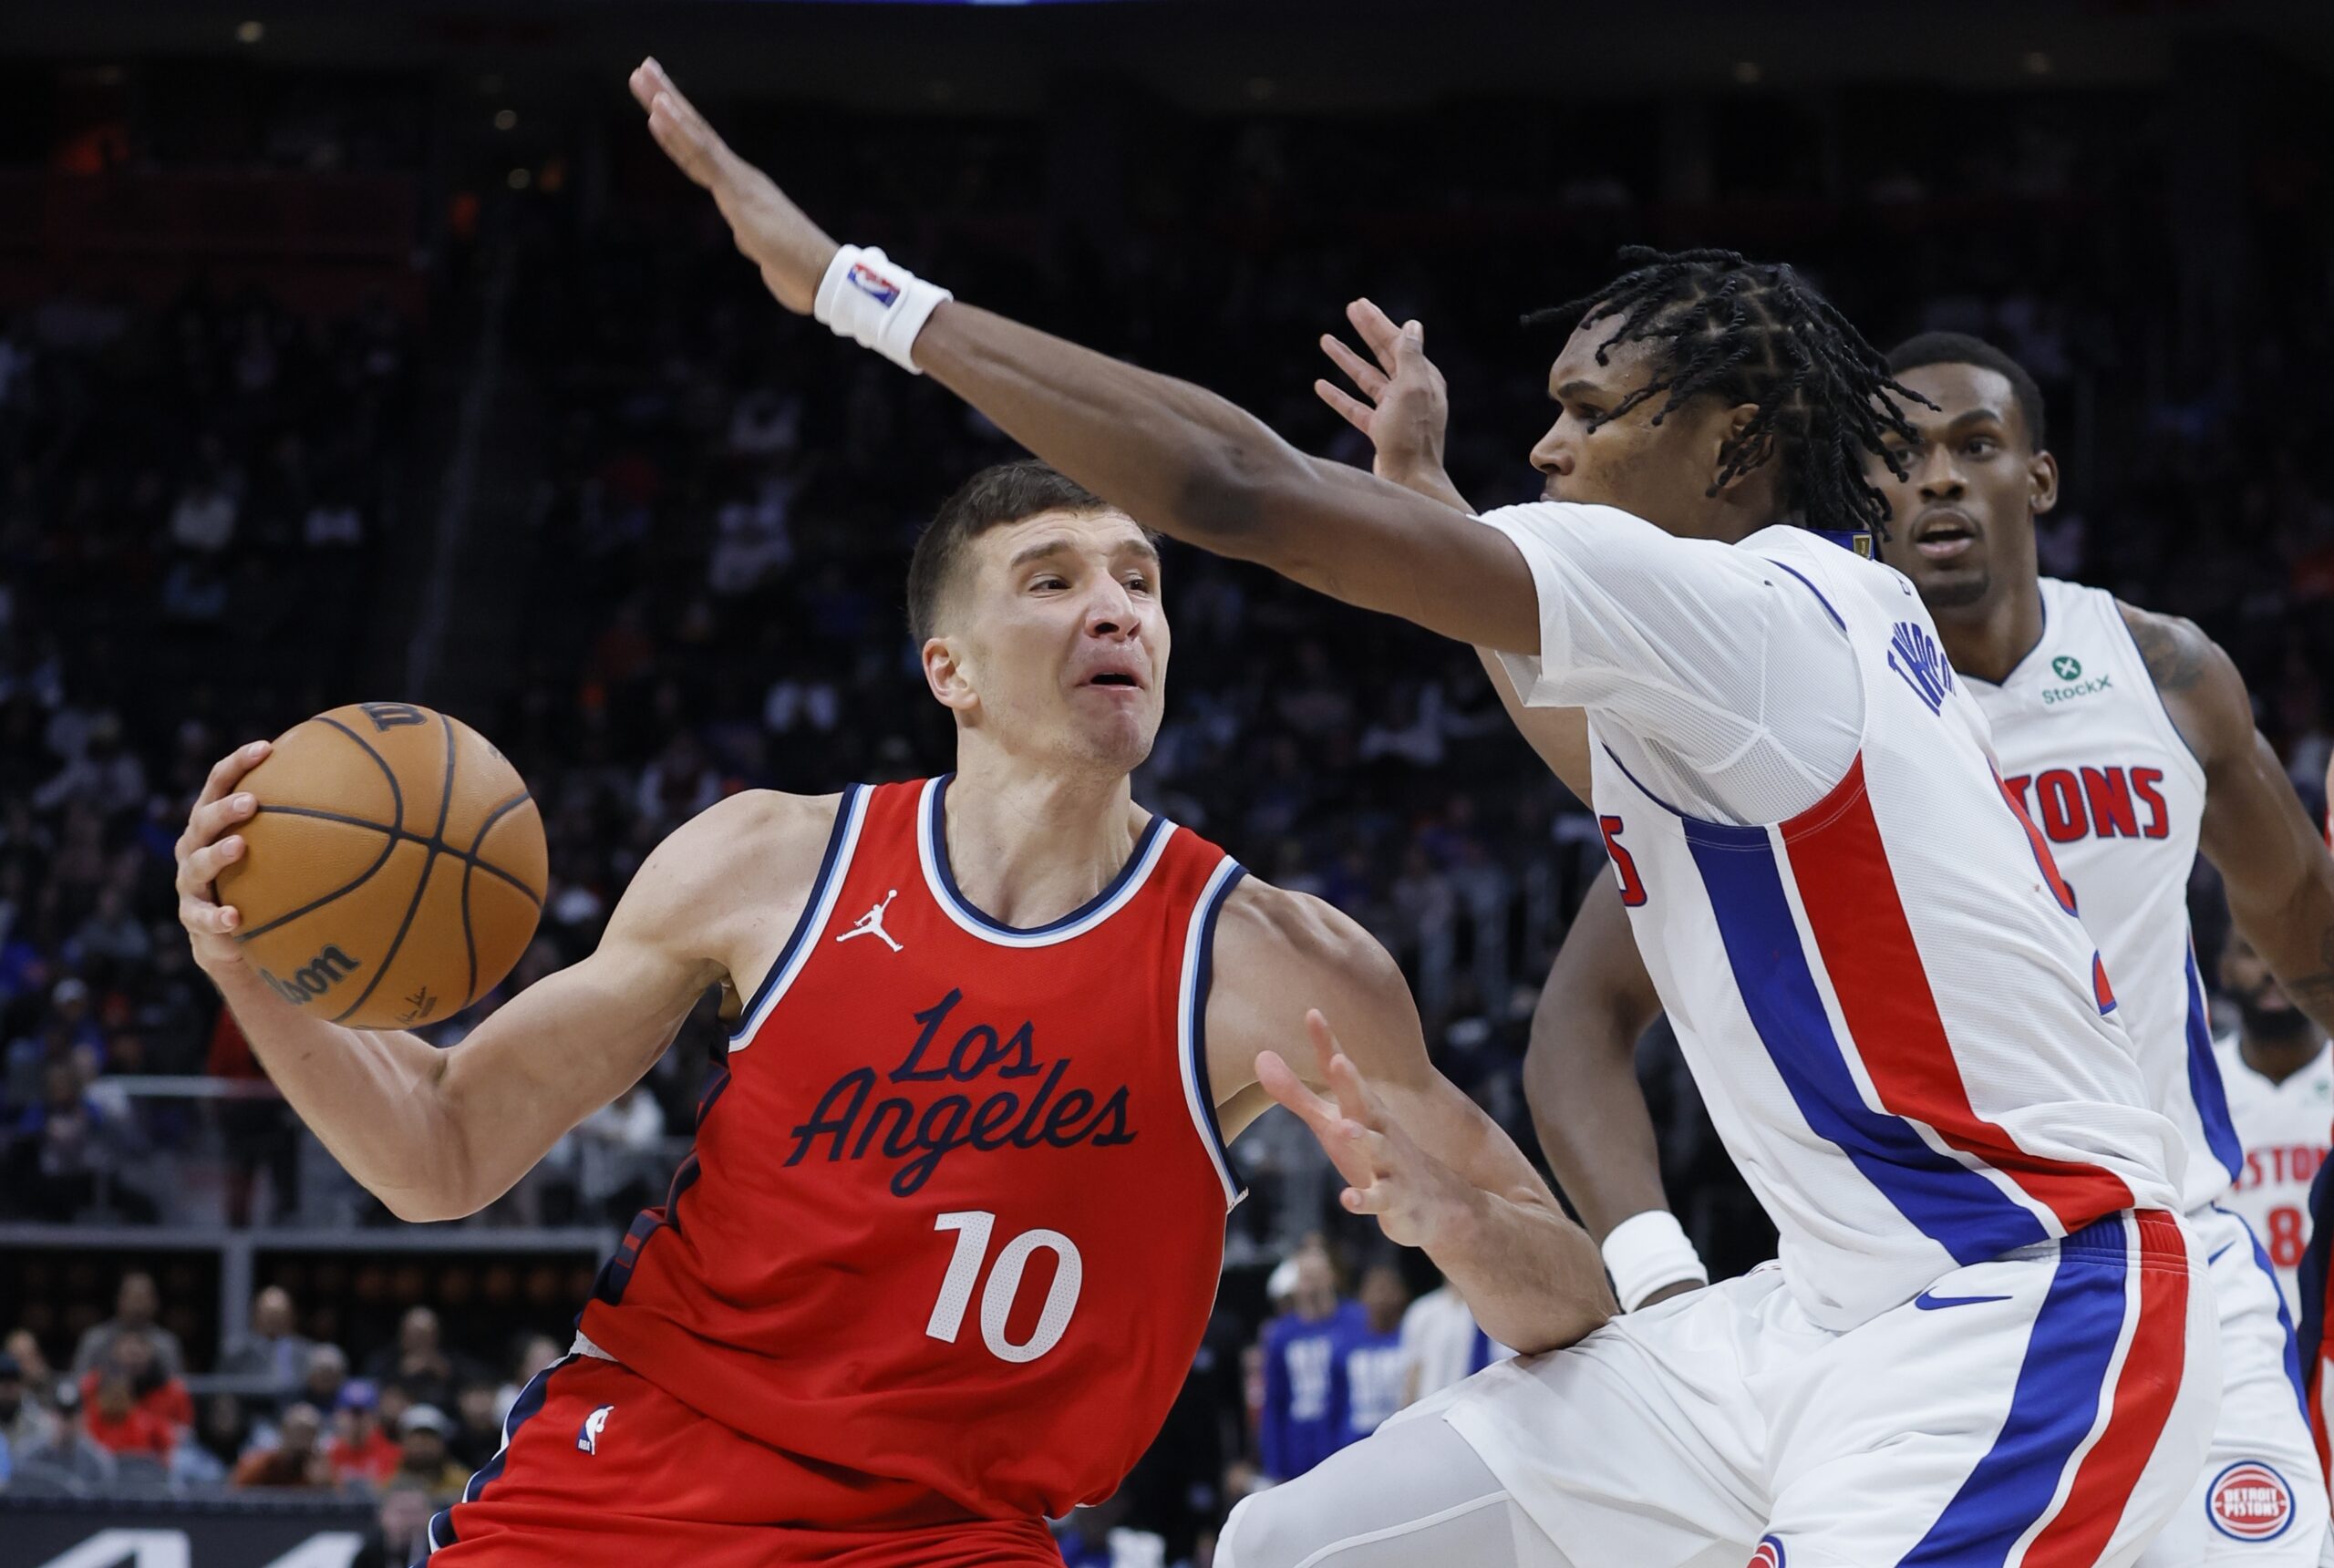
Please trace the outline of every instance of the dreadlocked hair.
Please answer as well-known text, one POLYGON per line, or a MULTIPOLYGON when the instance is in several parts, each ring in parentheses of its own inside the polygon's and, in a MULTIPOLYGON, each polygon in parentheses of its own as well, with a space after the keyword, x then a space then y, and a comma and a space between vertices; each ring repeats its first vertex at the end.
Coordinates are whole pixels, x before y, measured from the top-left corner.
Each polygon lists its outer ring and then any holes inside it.
POLYGON ((1707 493, 1772 459, 1779 461, 1779 500, 1804 526, 1831 531, 1869 531, 1885 538, 1891 508, 1885 497, 1864 480, 1864 454, 1876 455, 1900 480, 1905 472, 1883 438, 1891 431, 1908 443, 1918 439, 1894 397, 1928 404, 1890 377, 1886 362, 1819 292, 1787 263, 1754 263, 1731 250, 1703 249, 1669 253, 1633 245, 1618 253, 1625 274, 1606 287, 1568 304, 1526 315, 1525 326, 1571 331, 1609 318, 1618 323, 1596 350, 1600 366, 1616 345, 1637 340, 1658 346, 1652 378, 1590 424, 1592 429, 1664 393, 1654 424, 1702 393, 1756 406, 1756 413, 1723 453, 1723 468, 1707 493))

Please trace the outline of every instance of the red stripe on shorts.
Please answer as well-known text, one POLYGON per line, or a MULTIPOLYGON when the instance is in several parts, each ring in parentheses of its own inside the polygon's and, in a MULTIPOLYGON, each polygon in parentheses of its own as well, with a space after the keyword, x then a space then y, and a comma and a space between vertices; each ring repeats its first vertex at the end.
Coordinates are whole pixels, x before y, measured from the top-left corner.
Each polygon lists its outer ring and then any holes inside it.
POLYGON ((2116 1382, 2108 1425, 2081 1462, 2064 1504, 2031 1543, 2023 1560, 2024 1568, 2091 1568, 2103 1552, 2160 1439, 2180 1390, 2184 1361, 2189 1269, 2186 1247, 2176 1221, 2161 1211, 2141 1211, 2135 1216, 2140 1234, 2134 1264, 2139 1281, 2139 1315, 2116 1382))

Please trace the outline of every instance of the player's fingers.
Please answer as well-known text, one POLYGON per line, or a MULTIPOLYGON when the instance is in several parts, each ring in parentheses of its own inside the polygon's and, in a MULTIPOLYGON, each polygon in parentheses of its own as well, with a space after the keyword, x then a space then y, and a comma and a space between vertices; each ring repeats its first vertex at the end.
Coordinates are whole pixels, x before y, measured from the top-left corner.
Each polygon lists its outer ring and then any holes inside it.
POLYGON ((242 778, 265 758, 272 745, 266 739, 246 743, 215 763, 208 775, 195 803, 198 809, 215 801, 228 793, 242 778))
POLYGON ((1374 1124, 1375 1117, 1358 1070, 1342 1053, 1340 1045, 1324 1016, 1317 1009, 1307 1011, 1306 1022, 1322 1082, 1328 1086, 1340 1115, 1366 1125, 1374 1124))
POLYGON ((1325 353, 1353 383, 1358 389, 1373 403, 1380 399, 1388 382, 1387 376, 1332 335, 1324 334, 1319 342, 1325 353))
POLYGON ((1335 1102, 1315 1092, 1275 1051, 1265 1050, 1255 1060, 1259 1083, 1274 1099, 1295 1113, 1325 1142, 1333 1138, 1339 1117, 1335 1102))
POLYGON ((236 825, 251 819, 258 810, 257 797, 247 791, 241 791, 197 809, 190 817, 189 837, 192 840, 190 850, 210 843, 236 825))
POLYGON ((714 162, 700 139, 669 108, 668 100, 660 96, 653 108, 648 124, 653 137, 683 172, 701 186, 711 186, 714 162))
POLYGON ((183 892, 195 892, 210 888, 222 870, 242 859, 246 851, 246 841, 239 835, 231 834, 216 842, 197 849, 181 862, 178 882, 183 892))
POLYGON ((1400 331, 1381 308, 1365 297, 1351 302, 1348 308, 1348 320, 1377 357, 1379 365, 1390 376, 1397 368, 1400 331))
POLYGON ((1359 401, 1325 379, 1317 379, 1314 387, 1318 397, 1349 424, 1365 435, 1370 435, 1375 410, 1370 405, 1359 401))
POLYGON ((182 895, 180 902, 180 917, 183 927, 195 934, 230 934, 240 923, 240 914, 235 909, 190 895, 182 895))
POLYGON ((1366 1186, 1348 1186, 1341 1194, 1341 1205, 1349 1212, 1358 1215, 1381 1216, 1392 1211, 1399 1201, 1389 1186, 1382 1182, 1373 1182, 1366 1186))

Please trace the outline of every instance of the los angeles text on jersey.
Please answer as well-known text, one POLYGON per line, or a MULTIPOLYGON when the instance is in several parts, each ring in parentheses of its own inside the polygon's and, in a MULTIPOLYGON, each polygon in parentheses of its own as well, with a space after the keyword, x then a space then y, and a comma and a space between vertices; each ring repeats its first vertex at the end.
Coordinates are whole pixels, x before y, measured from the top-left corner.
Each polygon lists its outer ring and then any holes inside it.
POLYGON ((891 1191, 911 1197, 924 1186, 945 1158, 957 1150, 1120 1146, 1133 1142, 1137 1133, 1128 1126, 1128 1085, 1105 1090, 1062 1086, 1073 1059, 1039 1057, 1031 1022, 1024 1020, 1007 1035, 987 1022, 970 1023, 944 1051, 938 1045, 945 1032, 966 1021, 953 1017, 964 999, 962 989, 952 989, 935 1005, 912 1016, 919 1029, 905 1055, 886 1075, 888 1084, 997 1085, 976 1101, 975 1093, 950 1091, 918 1105, 904 1094, 877 1098, 878 1068, 865 1065, 843 1073, 824 1091, 807 1119, 790 1130, 794 1144, 784 1165, 794 1167, 823 1143, 826 1161, 860 1161, 872 1153, 900 1163, 890 1178, 891 1191))
POLYGON ((2165 777, 2162 768, 2118 766, 2057 768, 2007 778, 2003 782, 2052 842, 2066 843, 2087 838, 2167 838, 2172 822, 2161 787, 2165 777))

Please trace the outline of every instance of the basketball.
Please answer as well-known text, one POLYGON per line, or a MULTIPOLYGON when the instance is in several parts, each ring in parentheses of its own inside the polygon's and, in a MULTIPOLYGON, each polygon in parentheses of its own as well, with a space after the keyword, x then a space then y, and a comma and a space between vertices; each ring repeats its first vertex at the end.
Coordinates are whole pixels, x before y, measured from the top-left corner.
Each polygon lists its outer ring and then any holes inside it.
POLYGON ((333 708, 289 729, 240 784, 259 804, 242 830, 248 851, 218 876, 217 898, 241 913, 236 939, 275 994, 319 1016, 356 1028, 408 1028, 446 1018, 470 1004, 509 973, 534 934, 547 882, 547 850, 540 814, 519 774, 492 745, 464 724, 416 704, 374 702, 333 708))

